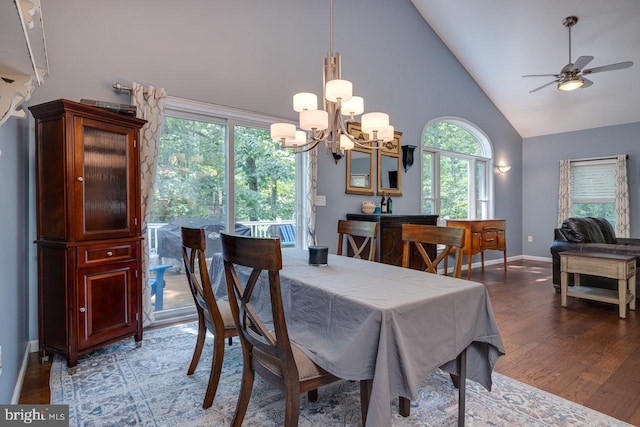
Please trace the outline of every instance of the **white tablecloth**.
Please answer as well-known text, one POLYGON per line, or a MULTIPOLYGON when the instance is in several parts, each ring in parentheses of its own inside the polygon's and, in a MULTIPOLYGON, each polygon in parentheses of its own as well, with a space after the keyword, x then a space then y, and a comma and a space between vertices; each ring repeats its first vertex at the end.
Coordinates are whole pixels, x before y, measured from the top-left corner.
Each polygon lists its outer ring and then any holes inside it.
MULTIPOLYGON (((491 389, 491 373, 498 358, 505 353, 487 291, 482 284, 399 267, 341 256, 329 255, 327 267, 308 266, 308 251, 299 249, 283 249, 283 268, 280 273, 285 313, 290 337, 321 367, 339 377, 352 380, 373 379, 372 392, 367 418, 367 426, 386 426, 390 424, 392 398, 400 395, 416 400, 419 385, 430 372, 439 367, 457 375, 456 356, 467 347, 467 377, 491 389)), ((221 254, 215 254, 211 267, 212 286, 217 297, 227 297, 221 254)), ((261 290, 261 299, 268 303, 268 289, 261 290)), ((270 309, 266 303, 261 309, 270 309)))

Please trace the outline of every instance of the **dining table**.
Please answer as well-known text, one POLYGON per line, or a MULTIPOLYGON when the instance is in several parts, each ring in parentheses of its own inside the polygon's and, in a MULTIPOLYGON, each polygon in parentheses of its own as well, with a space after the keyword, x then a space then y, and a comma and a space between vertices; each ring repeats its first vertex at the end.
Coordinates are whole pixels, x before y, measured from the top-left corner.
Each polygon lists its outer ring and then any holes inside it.
MULTIPOLYGON (((308 250, 296 248, 282 248, 283 267, 280 273, 282 299, 290 339, 318 365, 335 376, 349 380, 370 380, 369 406, 367 410, 367 426, 389 426, 391 421, 391 402, 398 395, 415 401, 421 383, 431 372, 439 368, 453 375, 460 375, 459 355, 465 354, 462 377, 477 382, 490 391, 492 386, 492 372, 496 362, 505 352, 488 293, 483 284, 396 266, 348 257, 329 254, 327 266, 309 265, 308 250)), ((218 253, 211 258, 210 275, 216 298, 227 299, 227 292, 222 255, 218 253)), ((257 312, 270 313, 268 282, 265 277, 254 292, 253 305, 257 312)))

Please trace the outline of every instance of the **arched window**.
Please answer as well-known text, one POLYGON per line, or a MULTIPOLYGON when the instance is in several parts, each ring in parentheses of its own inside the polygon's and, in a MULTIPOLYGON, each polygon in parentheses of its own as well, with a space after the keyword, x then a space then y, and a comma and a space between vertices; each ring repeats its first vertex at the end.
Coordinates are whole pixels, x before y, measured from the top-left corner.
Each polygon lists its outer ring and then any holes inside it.
POLYGON ((490 140, 480 129, 471 123, 459 118, 441 118, 430 121, 424 128, 422 139, 422 214, 437 214, 442 219, 485 219, 493 216, 493 190, 492 175, 493 155, 490 140))

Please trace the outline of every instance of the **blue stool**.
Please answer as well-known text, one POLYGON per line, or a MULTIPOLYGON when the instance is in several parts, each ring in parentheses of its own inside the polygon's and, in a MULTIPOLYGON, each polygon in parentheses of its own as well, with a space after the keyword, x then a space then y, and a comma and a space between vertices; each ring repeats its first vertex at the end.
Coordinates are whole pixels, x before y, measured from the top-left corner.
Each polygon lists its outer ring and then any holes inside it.
POLYGON ((163 310, 163 293, 166 283, 164 279, 164 275, 166 270, 174 267, 174 265, 168 264, 163 264, 159 265, 150 266, 149 269, 150 273, 155 271, 155 277, 149 278, 149 283, 151 290, 151 296, 156 295, 155 304, 155 312, 163 310))

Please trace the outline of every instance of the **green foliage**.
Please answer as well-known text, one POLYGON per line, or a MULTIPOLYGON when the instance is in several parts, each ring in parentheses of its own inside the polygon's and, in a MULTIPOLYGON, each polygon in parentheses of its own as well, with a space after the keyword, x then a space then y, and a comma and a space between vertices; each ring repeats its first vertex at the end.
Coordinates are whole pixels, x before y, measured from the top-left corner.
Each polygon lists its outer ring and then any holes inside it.
POLYGON ((607 219, 615 229, 616 220, 615 203, 575 203, 572 205, 573 217, 601 217, 607 219))
MULTIPOLYGON (((160 140, 158 167, 150 222, 168 222, 181 217, 221 217, 225 216, 226 125, 172 117, 165 117, 160 140)), ((235 156, 235 202, 236 221, 288 219, 295 213, 295 160, 293 152, 281 150, 270 138, 267 130, 236 125, 234 129, 235 156)))
MULTIPOLYGON (((462 156, 448 156, 445 152, 458 153, 473 156, 483 156, 482 145, 473 134, 456 124, 445 122, 438 122, 428 127, 425 132, 422 146, 442 150, 439 157, 440 161, 439 170, 440 216, 451 218, 467 218, 469 206, 470 170, 470 160, 462 156)), ((424 199, 433 198, 433 153, 423 152, 423 177, 422 186, 424 199)), ((432 203, 425 201, 423 208, 423 213, 436 213, 432 203)))
POLYGON ((428 127, 425 132, 423 140, 423 145, 425 146, 453 152, 462 153, 474 156, 482 156, 482 149, 481 145, 475 136, 463 128, 458 125, 446 122, 438 122, 428 127))

